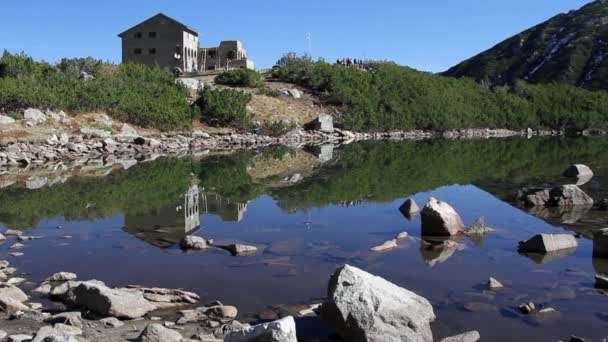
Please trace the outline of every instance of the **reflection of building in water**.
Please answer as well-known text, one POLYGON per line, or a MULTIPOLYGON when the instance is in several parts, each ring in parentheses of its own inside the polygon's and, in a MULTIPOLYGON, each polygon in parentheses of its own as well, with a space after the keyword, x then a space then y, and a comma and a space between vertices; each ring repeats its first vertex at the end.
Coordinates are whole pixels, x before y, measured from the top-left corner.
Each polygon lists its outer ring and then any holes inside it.
POLYGON ((204 214, 218 215, 225 221, 240 222, 243 218, 244 215, 247 210, 248 202, 233 202, 229 199, 225 199, 220 195, 209 192, 203 192, 201 196, 201 209, 204 214))
POLYGON ((197 185, 192 185, 179 202, 157 209, 153 209, 145 213, 134 215, 126 215, 124 231, 160 248, 167 248, 178 243, 186 236, 195 232, 200 225, 200 209, 199 190, 197 185))

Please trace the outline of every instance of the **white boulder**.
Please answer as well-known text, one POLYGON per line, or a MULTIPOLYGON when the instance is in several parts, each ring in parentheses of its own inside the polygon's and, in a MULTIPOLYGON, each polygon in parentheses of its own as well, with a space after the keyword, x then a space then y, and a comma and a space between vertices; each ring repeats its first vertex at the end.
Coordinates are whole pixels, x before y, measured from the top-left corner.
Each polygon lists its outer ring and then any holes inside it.
POLYGON ((297 342, 295 321, 291 315, 278 320, 253 326, 229 333, 224 339, 225 342, 249 342, 253 341, 276 342, 297 342))
POLYGON ((422 230, 422 236, 449 236, 458 234, 464 232, 464 224, 462 219, 455 209, 445 202, 443 202, 431 197, 421 212, 422 230))

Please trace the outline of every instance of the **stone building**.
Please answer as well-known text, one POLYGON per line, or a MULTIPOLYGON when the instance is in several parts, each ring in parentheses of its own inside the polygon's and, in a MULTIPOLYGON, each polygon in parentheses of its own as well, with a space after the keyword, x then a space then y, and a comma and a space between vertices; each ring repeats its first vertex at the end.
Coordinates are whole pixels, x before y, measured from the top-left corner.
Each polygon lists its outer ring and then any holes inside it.
POLYGON ((204 48, 199 49, 199 64, 204 71, 230 69, 236 69, 240 68, 255 69, 255 63, 249 59, 248 60, 247 52, 243 47, 243 43, 237 40, 230 41, 222 41, 218 47, 204 48))
POLYGON ((122 63, 138 63, 150 65, 157 65, 165 70, 178 73, 239 68, 254 68, 254 63, 247 58, 247 54, 240 41, 222 41, 219 47, 199 49, 199 37, 197 32, 183 24, 163 14, 158 14, 117 35, 122 39, 122 63))
POLYGON ((169 71, 189 72, 198 70, 198 56, 199 42, 198 33, 185 25, 163 14, 158 14, 125 31, 118 35, 122 40, 122 63, 138 63, 150 65, 158 65, 163 69, 169 71))

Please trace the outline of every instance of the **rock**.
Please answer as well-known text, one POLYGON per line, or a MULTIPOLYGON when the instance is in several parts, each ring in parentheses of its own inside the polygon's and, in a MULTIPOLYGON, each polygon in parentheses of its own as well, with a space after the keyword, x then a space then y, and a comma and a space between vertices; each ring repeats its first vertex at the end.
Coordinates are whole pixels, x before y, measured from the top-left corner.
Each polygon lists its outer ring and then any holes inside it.
POLYGON ((484 235, 488 233, 494 232, 494 229, 486 226, 485 223, 485 217, 481 216, 470 226, 466 229, 464 233, 467 235, 484 235))
POLYGON ((573 164, 562 174, 566 177, 580 177, 593 176, 593 171, 587 166, 583 164, 573 164))
POLYGON ((26 279, 18 277, 13 277, 15 278, 10 278, 7 282, 6 280, 6 284, 13 285, 17 286, 25 282, 26 280, 26 279))
POLYGON ((79 129, 81 133, 84 134, 101 138, 109 138, 112 134, 111 132, 106 130, 94 128, 83 127, 79 129))
POLYGON ((4 340, 2 339, 6 338, 7 334, 5 331, 1 330, 0 331, 0 340, 4 340))
POLYGON ((530 303, 526 303, 519 305, 519 310, 524 314, 528 314, 532 313, 535 309, 535 306, 533 302, 528 302, 530 303))
POLYGON ((79 328, 83 327, 82 317, 81 312, 64 312, 52 316, 46 319, 45 323, 55 324, 58 323, 70 325, 79 328))
POLYGON ((385 251, 396 248, 398 247, 396 238, 395 239, 384 242, 382 245, 376 246, 371 248, 370 251, 375 252, 380 252, 385 251))
POLYGON ((571 335, 570 342, 585 342, 585 339, 582 338, 575 335, 571 335))
POLYGON ((24 118, 31 121, 35 123, 41 123, 46 121, 47 119, 46 115, 41 111, 37 109, 29 108, 24 111, 24 118))
POLYGON ((86 342, 86 340, 82 339, 78 340, 73 336, 58 336, 52 335, 44 338, 43 342, 86 342))
POLYGON ((449 236, 458 234, 463 232, 464 224, 459 214, 448 204, 431 197, 421 212, 422 228, 422 236, 449 236))
POLYGON ((102 319, 99 322, 105 327, 117 328, 123 326, 124 324, 123 322, 118 319, 114 317, 110 317, 102 319))
POLYGON ((61 324, 56 324, 55 327, 47 326, 41 327, 35 335, 31 342, 41 342, 45 341, 47 337, 60 337, 58 336, 65 337, 74 336, 83 334, 79 328, 72 327, 61 324))
POLYGON ((327 133, 333 133, 334 129, 333 124, 333 117, 329 115, 325 114, 321 114, 320 116, 311 123, 311 127, 315 130, 327 133))
POLYGON ((33 337, 34 336, 22 334, 17 334, 15 335, 9 335, 7 338, 6 342, 22 342, 31 341, 33 337))
POLYGON ((2 234, 0 232, 0 242, 7 240, 6 239, 6 237, 2 234))
POLYGON ((208 248, 208 246, 207 241, 203 238, 198 236, 194 236, 190 235, 183 238, 180 243, 180 247, 183 249, 188 250, 186 249, 203 250, 208 248))
POLYGON ((575 237, 567 234, 538 234, 528 240, 519 243, 519 250, 523 252, 541 253, 546 253, 569 249, 574 249, 578 247, 578 243, 575 237))
POLYGON ((262 311, 257 315, 260 320, 270 321, 271 320, 276 320, 278 317, 278 315, 274 310, 268 309, 262 311))
POLYGON ((226 249, 236 256, 253 254, 253 253, 257 252, 257 247, 248 245, 238 244, 231 244, 226 246, 222 248, 226 249))
POLYGON ((287 90, 287 93, 295 99, 300 99, 302 95, 302 93, 297 89, 294 88, 287 90))
POLYGON ((480 340, 480 335, 478 331, 470 331, 468 332, 454 336, 445 338, 440 341, 442 342, 476 342, 480 340))
POLYGON ((602 289, 608 289, 608 275, 600 274, 596 274, 595 277, 595 288, 602 289))
POLYGON ((395 237, 395 239, 400 240, 405 239, 409 237, 409 234, 406 232, 402 232, 398 233, 395 237))
POLYGON ((505 286, 493 277, 490 277, 488 281, 488 289, 491 290, 502 288, 505 286))
POLYGON ((37 294, 44 295, 49 295, 51 292, 52 288, 51 284, 47 283, 43 283, 40 285, 31 292, 33 292, 37 294))
POLYGON ((234 306, 226 305, 216 305, 218 306, 213 306, 205 309, 203 312, 206 316, 212 319, 222 321, 229 321, 235 319, 238 313, 238 309, 234 306))
POLYGON ((18 252, 12 252, 10 253, 7 254, 14 257, 20 257, 24 255, 24 253, 18 252))
POLYGON ((331 278, 328 287, 327 298, 319 310, 322 319, 329 323, 338 333, 341 337, 349 341, 433 341, 430 323, 436 319, 431 304, 424 298, 408 290, 349 265, 345 265, 337 269, 331 278))
POLYGON ((527 207, 544 206, 548 203, 550 197, 549 194, 549 189, 521 189, 518 194, 518 199, 524 202, 527 207))
POLYGON ((604 228, 595 232, 593 236, 593 257, 598 258, 608 258, 608 228, 604 228))
POLYGON ((549 200, 546 205, 553 206, 592 206, 594 202, 592 198, 590 197, 577 186, 572 184, 568 185, 565 185, 551 189, 549 193, 549 200))
POLYGON ((403 203, 399 209, 402 214, 409 220, 413 219, 417 214, 420 210, 420 209, 416 202, 411 198, 409 198, 403 203))
POLYGON ((3 306, 2 302, 9 303, 9 300, 17 302, 21 303, 27 300, 28 296, 22 291, 18 288, 16 286, 4 283, 0 283, 0 306, 3 306))
POLYGON ((138 337, 137 341, 142 342, 179 342, 182 340, 182 336, 179 332, 169 329, 165 327, 160 324, 151 324, 146 327, 138 337))
POLYGON ((11 249, 20 249, 25 247, 26 246, 20 243, 16 243, 12 245, 8 248, 11 249))
POLYGON ((121 125, 121 133, 125 135, 132 135, 134 136, 138 134, 136 130, 127 124, 126 123, 123 123, 122 127, 121 125))
POLYGON ((44 187, 48 182, 48 177, 32 176, 26 180, 26 188, 32 190, 38 189, 44 187))
POLYGON ((225 342, 250 342, 254 341, 275 342, 298 342, 296 335, 296 327, 295 322, 292 316, 288 316, 279 320, 248 327, 241 330, 232 332, 226 335, 224 339, 225 342))
POLYGON ((538 311, 539 314, 544 315, 558 315, 559 313, 560 312, 553 308, 548 307, 550 308, 545 308, 538 311))
POLYGON ((14 119, 8 116, 0 115, 0 125, 12 124, 16 122, 14 119))
POLYGON ((196 79, 192 78, 177 78, 175 83, 178 83, 189 89, 194 90, 202 90, 204 87, 204 83, 196 79))
POLYGON ((103 316, 109 316, 132 319, 140 317, 157 308, 145 299, 142 293, 123 289, 113 289, 98 281, 84 281, 75 287, 68 290, 63 299, 68 302, 95 312, 103 316))

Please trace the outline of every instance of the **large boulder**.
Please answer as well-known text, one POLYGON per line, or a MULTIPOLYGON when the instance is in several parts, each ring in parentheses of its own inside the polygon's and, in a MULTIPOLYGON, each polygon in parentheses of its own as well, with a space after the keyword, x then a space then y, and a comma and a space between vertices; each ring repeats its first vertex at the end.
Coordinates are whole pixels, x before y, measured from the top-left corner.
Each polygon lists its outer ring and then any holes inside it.
POLYGON ((600 258, 608 258, 608 228, 604 228, 595 232, 593 236, 593 257, 600 258))
POLYGON ((578 242, 574 236, 566 234, 538 234, 528 240, 519 243, 519 250, 523 252, 540 253, 546 253, 555 252, 561 250, 574 249, 578 247, 578 242))
POLYGON ((85 281, 68 290, 64 296, 66 301, 95 312, 103 316, 108 316, 131 319, 138 318, 157 308, 146 300, 141 292, 130 291, 125 289, 113 289, 98 281, 85 281))
POLYGON ((422 230, 422 236, 449 236, 458 234, 464 232, 464 224, 462 219, 458 213, 448 203, 440 201, 432 197, 431 197, 421 212, 422 230))
POLYGON ((405 342, 412 341, 429 342, 433 341, 430 323, 436 319, 431 304, 424 298, 408 290, 352 266, 346 265, 337 269, 329 281, 327 299, 320 308, 320 314, 322 318, 333 326, 341 337, 348 341, 359 342, 401 341, 405 342))
POLYGON ((313 129, 327 133, 333 133, 334 129, 333 124, 333 117, 329 115, 325 114, 321 114, 318 118, 313 121, 311 125, 313 129))
POLYGON ((137 340, 139 342, 180 342, 183 338, 181 334, 174 330, 169 329, 165 327, 160 324, 150 324, 145 328, 139 336, 137 340))
POLYGON ((529 207, 545 206, 549 200, 549 189, 528 189, 524 188, 519 191, 517 197, 519 200, 523 201, 526 206, 529 207))
POLYGON ((557 187, 550 190, 549 195, 550 198, 547 204, 550 206, 592 206, 594 202, 592 198, 590 197, 577 186, 572 184, 557 187))
POLYGON ((445 338, 440 341, 441 342, 476 342, 480 340, 480 335, 478 331, 470 331, 465 333, 450 337, 445 338))
POLYGON ((278 320, 253 326, 227 334, 224 339, 225 342, 249 342, 253 341, 276 342, 297 342, 295 321, 291 315, 278 320))
POLYGON ((566 177, 584 177, 593 176, 593 171, 587 166, 583 164, 573 164, 562 174, 566 177))

